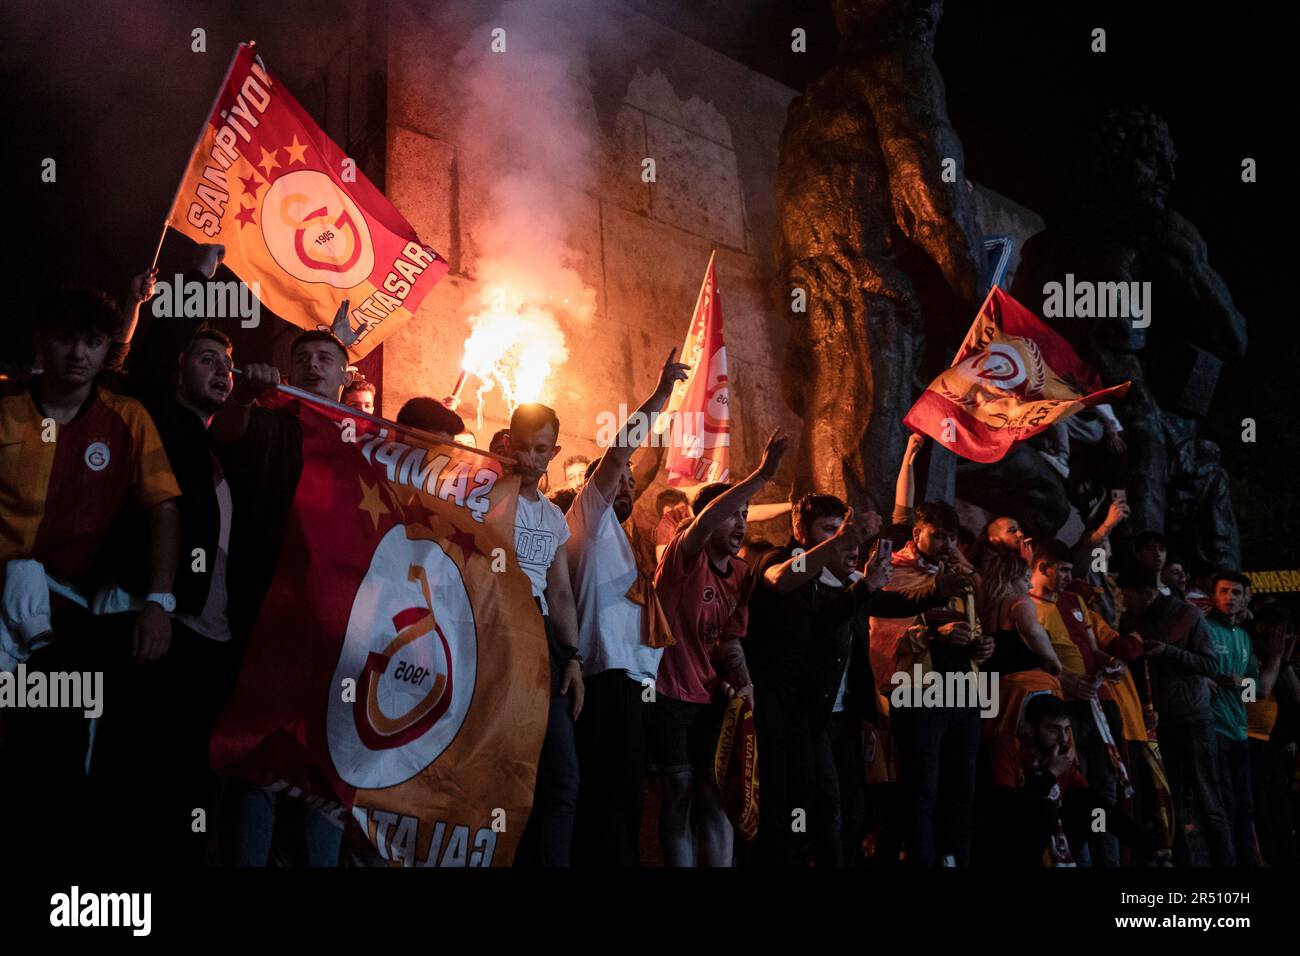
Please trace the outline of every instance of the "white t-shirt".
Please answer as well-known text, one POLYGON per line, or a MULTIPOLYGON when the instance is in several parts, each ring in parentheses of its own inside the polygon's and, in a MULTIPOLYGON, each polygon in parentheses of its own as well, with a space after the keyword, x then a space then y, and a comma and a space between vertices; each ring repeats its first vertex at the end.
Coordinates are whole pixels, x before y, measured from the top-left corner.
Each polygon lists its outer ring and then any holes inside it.
POLYGON ((570 534, 564 515, 556 505, 542 495, 535 502, 520 494, 517 499, 515 526, 515 543, 517 560, 529 578, 534 596, 540 599, 543 613, 549 615, 549 607, 545 598, 548 571, 558 547, 564 545, 570 534))
POLYGON ((593 481, 588 481, 575 498, 566 516, 571 535, 566 546, 574 588, 579 630, 579 650, 585 660, 584 673, 590 675, 613 669, 622 670, 634 681, 655 680, 663 649, 646 646, 641 640, 642 608, 625 596, 637 579, 636 559, 626 533, 617 521, 612 505, 604 499, 593 481))

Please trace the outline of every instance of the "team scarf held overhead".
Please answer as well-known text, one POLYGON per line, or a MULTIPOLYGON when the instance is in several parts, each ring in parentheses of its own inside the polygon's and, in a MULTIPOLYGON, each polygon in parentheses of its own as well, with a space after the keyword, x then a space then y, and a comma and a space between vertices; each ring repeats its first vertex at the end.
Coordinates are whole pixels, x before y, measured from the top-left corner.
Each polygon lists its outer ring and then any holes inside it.
POLYGON ((241 44, 194 150, 166 224, 199 243, 218 243, 226 246, 225 264, 247 284, 257 283, 257 296, 267 308, 301 328, 331 327, 357 361, 416 311, 425 295, 447 270, 447 261, 421 243, 412 227, 334 142, 329 139, 254 53, 252 44, 241 44), (338 314, 344 299, 351 303, 347 314, 338 314))
POLYGON ((1086 407, 1118 399, 1126 395, 1130 382, 1103 389, 1096 371, 1082 361, 1064 339, 1015 300, 994 285, 950 366, 929 385, 902 421, 911 431, 926 434, 962 457, 982 463, 1000 461, 1016 442, 1029 438, 1086 407))
POLYGON ((306 801, 363 834, 391 866, 485 866, 509 864, 529 814, 549 700, 549 667, 544 630, 526 577, 514 558, 513 534, 518 478, 505 473, 502 460, 282 387, 274 402, 302 423, 303 464, 274 578, 248 643, 236 688, 212 737, 213 769, 306 801))

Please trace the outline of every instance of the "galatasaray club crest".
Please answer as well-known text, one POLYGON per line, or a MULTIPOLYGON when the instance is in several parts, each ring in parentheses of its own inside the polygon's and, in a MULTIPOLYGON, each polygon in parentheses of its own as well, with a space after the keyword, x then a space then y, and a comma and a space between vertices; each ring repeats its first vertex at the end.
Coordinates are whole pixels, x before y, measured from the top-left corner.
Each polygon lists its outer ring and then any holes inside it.
POLYGON ((991 343, 983 350, 968 357, 955 366, 959 374, 969 382, 1007 391, 1014 389, 1026 380, 1027 376, 1025 365, 1018 351, 1012 346, 1001 343, 991 343))
POLYGON ((370 275, 375 263, 373 247, 364 216, 350 197, 323 172, 299 169, 277 177, 263 197, 261 220, 263 235, 268 249, 278 265, 295 278, 306 283, 323 283, 343 289, 355 287, 370 275))
POLYGON ((340 778, 357 789, 382 789, 402 783, 429 767, 454 739, 468 711, 475 684, 477 665, 476 627, 469 598, 458 567, 434 540, 409 540, 403 527, 392 528, 376 547, 371 564, 354 600, 338 665, 331 686, 327 717, 330 753, 340 778), (347 678, 355 680, 355 693, 349 701, 341 691, 347 678))

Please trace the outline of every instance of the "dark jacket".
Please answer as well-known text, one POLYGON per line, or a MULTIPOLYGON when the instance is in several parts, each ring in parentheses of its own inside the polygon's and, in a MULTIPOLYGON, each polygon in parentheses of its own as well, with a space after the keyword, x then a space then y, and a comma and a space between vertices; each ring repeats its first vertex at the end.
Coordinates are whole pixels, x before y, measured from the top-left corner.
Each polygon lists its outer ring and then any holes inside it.
POLYGON ((755 687, 757 699, 774 695, 787 705, 794 704, 799 696, 800 676, 812 620, 816 608, 814 585, 810 582, 793 591, 780 593, 765 584, 764 577, 766 571, 789 560, 798 544, 792 541, 786 546, 775 548, 761 555, 754 569, 749 604, 748 628, 744 641, 746 663, 755 687))
MULTIPOLYGON (((214 482, 215 460, 206 428, 195 412, 170 399, 146 403, 182 494, 176 501, 180 518, 180 541, 179 558, 173 588, 178 613, 198 615, 206 604, 219 543, 220 517, 214 482), (204 558, 196 572, 195 549, 202 549, 204 558)), ((129 514, 115 532, 120 535, 118 547, 104 549, 114 563, 104 573, 135 597, 144 597, 149 591, 149 531, 144 515, 129 514)))
POLYGON ((1210 704, 1213 678, 1219 671, 1219 661, 1202 613, 1194 605, 1173 596, 1159 595, 1146 612, 1133 618, 1133 629, 1146 638, 1165 642, 1165 647, 1159 654, 1147 656, 1153 702, 1160 724, 1176 724, 1194 720, 1207 720, 1211 718, 1210 704))
MULTIPOLYGON (((198 414, 178 403, 172 391, 149 387, 139 371, 144 363, 134 360, 129 375, 125 370, 126 361, 132 350, 130 343, 112 343, 99 380, 105 388, 140 399, 152 417, 182 495, 176 501, 180 518, 180 540, 179 557, 172 590, 180 614, 199 615, 207 601, 219 543, 220 515, 216 494, 212 442, 198 414), (203 549, 204 560, 197 563, 194 549, 203 549)), ((134 507, 127 509, 113 530, 112 545, 103 549, 102 580, 113 581, 135 597, 142 598, 149 592, 150 538, 147 517, 134 507)))
POLYGON ((915 616, 945 602, 939 595, 915 598, 896 592, 868 590, 865 578, 839 589, 816 582, 819 605, 811 625, 812 638, 808 645, 803 670, 805 700, 811 732, 818 733, 830 719, 847 657, 848 673, 844 703, 845 711, 860 719, 874 721, 878 715, 875 682, 870 660, 870 616, 895 617, 915 616))
POLYGON ((789 592, 779 593, 762 583, 766 570, 790 559, 797 544, 793 540, 787 546, 766 552, 755 569, 755 584, 750 603, 749 629, 744 642, 746 660, 759 700, 775 695, 788 705, 806 711, 816 734, 829 719, 846 663, 849 669, 845 708, 869 720, 875 713, 875 697, 869 650, 869 615, 896 617, 913 616, 945 602, 936 594, 917 597, 894 592, 869 592, 864 579, 840 589, 812 580, 789 592))
POLYGON ((246 639, 256 620, 263 600, 271 585, 282 547, 303 547, 298 537, 285 541, 288 521, 303 465, 303 435, 296 402, 281 408, 253 407, 247 432, 238 441, 229 444, 213 443, 231 489, 234 515, 229 548, 229 581, 231 629, 237 641, 246 639))

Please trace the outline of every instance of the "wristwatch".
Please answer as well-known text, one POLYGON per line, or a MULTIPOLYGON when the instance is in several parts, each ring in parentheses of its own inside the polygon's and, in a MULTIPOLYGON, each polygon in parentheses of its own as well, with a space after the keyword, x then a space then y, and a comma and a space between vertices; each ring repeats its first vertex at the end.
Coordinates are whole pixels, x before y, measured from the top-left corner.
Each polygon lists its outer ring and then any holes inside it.
POLYGON ((569 645, 559 645, 559 649, 561 656, 565 663, 576 661, 579 665, 581 670, 585 664, 585 661, 576 647, 569 645))
POLYGON ((159 605, 163 611, 169 614, 174 612, 176 608, 176 601, 174 595, 170 593, 160 592, 154 592, 147 595, 145 599, 146 603, 152 602, 159 605))

